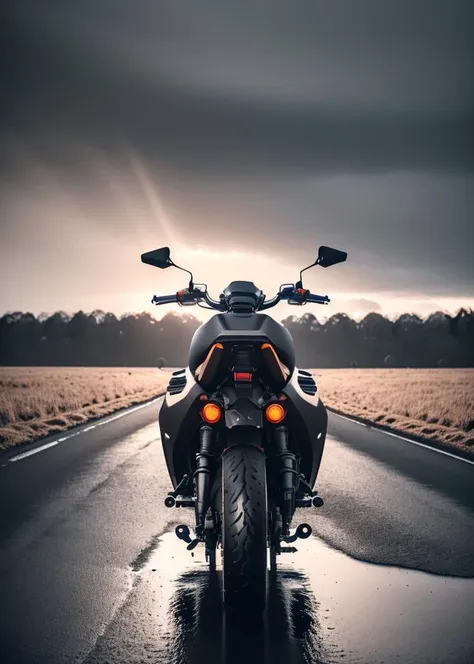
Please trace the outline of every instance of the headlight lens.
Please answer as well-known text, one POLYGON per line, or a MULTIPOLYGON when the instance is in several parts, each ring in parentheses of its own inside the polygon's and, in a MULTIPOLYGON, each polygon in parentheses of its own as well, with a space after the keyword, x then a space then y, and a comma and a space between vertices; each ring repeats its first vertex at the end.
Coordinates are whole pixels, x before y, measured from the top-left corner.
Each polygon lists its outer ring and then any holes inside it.
POLYGON ((212 403, 206 403, 202 409, 201 413, 203 420, 209 424, 215 424, 220 420, 221 416, 221 409, 218 404, 212 403))
POLYGON ((281 404, 277 403, 273 403, 266 407, 265 414, 267 419, 270 423, 277 424, 281 422, 286 416, 286 412, 284 408, 281 404))

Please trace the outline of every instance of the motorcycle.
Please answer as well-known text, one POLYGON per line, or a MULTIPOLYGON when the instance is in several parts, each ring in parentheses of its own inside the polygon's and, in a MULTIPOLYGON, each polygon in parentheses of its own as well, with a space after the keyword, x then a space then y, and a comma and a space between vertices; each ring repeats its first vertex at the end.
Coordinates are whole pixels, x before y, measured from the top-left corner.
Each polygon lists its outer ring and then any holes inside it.
POLYGON ((324 501, 314 488, 323 452, 327 428, 327 413, 311 373, 296 367, 294 343, 288 330, 264 312, 282 301, 299 306, 309 303, 328 305, 329 297, 314 294, 303 287, 302 276, 304 271, 316 265, 326 268, 346 260, 348 253, 321 245, 316 261, 301 270, 299 282, 281 285, 276 295, 270 299, 251 281, 232 281, 216 300, 209 295, 207 285, 194 283, 192 273, 171 261, 169 248, 165 247, 142 254, 141 262, 163 269, 173 266, 190 274, 189 286, 173 294, 153 297, 152 304, 200 305, 219 312, 195 332, 190 345, 188 366, 172 373, 159 413, 159 424, 165 460, 173 488, 164 500, 166 508, 193 508, 195 519, 193 536, 185 523, 176 527, 175 532, 191 552, 199 543, 204 543, 206 560, 211 571, 215 571, 217 550, 221 550, 223 601, 226 609, 250 608, 262 611, 265 607, 268 569, 275 571, 279 555, 297 551, 292 545, 298 538, 305 539, 311 535, 311 527, 303 522, 291 533, 291 524, 296 508, 319 508, 324 501))

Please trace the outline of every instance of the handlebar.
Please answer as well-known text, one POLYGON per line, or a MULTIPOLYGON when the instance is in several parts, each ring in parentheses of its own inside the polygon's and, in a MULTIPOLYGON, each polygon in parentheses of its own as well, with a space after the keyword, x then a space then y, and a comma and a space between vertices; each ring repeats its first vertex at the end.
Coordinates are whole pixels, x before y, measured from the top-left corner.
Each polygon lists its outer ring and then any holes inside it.
POLYGON ((327 304, 330 302, 330 298, 326 295, 327 296, 323 296, 315 294, 308 293, 307 297, 306 298, 306 302, 321 304, 327 304))
POLYGON ((159 296, 155 295, 154 295, 151 301, 152 304, 166 304, 170 303, 177 302, 177 293, 173 293, 175 294, 159 296))
MULTIPOLYGON (((182 306, 198 304, 200 302, 205 302, 209 307, 218 311, 224 312, 228 310, 225 300, 221 297, 219 301, 212 299, 209 295, 206 287, 205 290, 196 287, 191 290, 187 288, 169 295, 158 296, 154 295, 151 302, 157 305, 172 303, 177 303, 182 306)), ((280 291, 272 298, 268 300, 264 300, 255 310, 260 311, 268 309, 274 306, 283 300, 287 300, 290 305, 303 305, 307 303, 324 304, 328 304, 330 300, 329 296, 324 296, 311 293, 308 289, 296 288, 294 284, 285 284, 280 287, 280 291)))

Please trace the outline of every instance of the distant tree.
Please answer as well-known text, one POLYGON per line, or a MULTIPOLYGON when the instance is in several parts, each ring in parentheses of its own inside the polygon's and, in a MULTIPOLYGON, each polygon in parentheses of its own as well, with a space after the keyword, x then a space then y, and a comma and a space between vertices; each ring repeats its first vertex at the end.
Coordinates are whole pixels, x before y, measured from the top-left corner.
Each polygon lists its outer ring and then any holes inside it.
POLYGON ((359 358, 362 366, 367 367, 376 367, 381 365, 388 351, 392 351, 394 346, 393 323, 378 313, 369 313, 358 325, 359 358))
MULTIPOLYGON (((10 312, 0 317, 0 365, 78 365, 101 366, 182 366, 187 363, 190 341, 201 323, 193 316, 169 312, 159 322, 148 313, 122 315, 119 319, 113 314, 97 309, 90 314, 80 311, 72 316, 60 311, 48 316, 44 313, 37 317, 30 313, 10 312)), ((290 316, 281 321, 293 337, 298 365, 302 367, 378 367, 387 366, 442 367, 474 367, 474 311, 461 308, 455 316, 436 311, 424 320, 414 314, 403 314, 394 323, 377 313, 371 313, 358 323, 344 314, 336 314, 323 323, 309 312, 301 317, 290 316)))

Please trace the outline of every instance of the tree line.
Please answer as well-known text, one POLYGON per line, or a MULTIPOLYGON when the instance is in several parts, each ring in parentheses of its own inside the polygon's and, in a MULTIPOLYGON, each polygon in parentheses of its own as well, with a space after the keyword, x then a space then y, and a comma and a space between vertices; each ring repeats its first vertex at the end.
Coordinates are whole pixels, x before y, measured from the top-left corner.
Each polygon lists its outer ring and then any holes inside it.
MULTIPOLYGON (((81 311, 71 316, 63 312, 35 317, 32 313, 12 312, 0 317, 0 365, 13 366, 182 366, 186 364, 189 346, 192 336, 201 323, 193 315, 170 312, 158 321, 148 313, 128 314, 118 317, 111 313, 96 311, 88 314, 81 311)), ((392 321, 377 313, 370 313, 359 323, 343 313, 335 314, 322 323, 312 314, 286 317, 282 322, 292 335, 295 342, 297 363, 301 367, 329 368, 346 367, 474 367, 474 314, 472 310, 462 309, 454 316, 437 311, 423 320, 415 314, 405 314, 392 321)))

